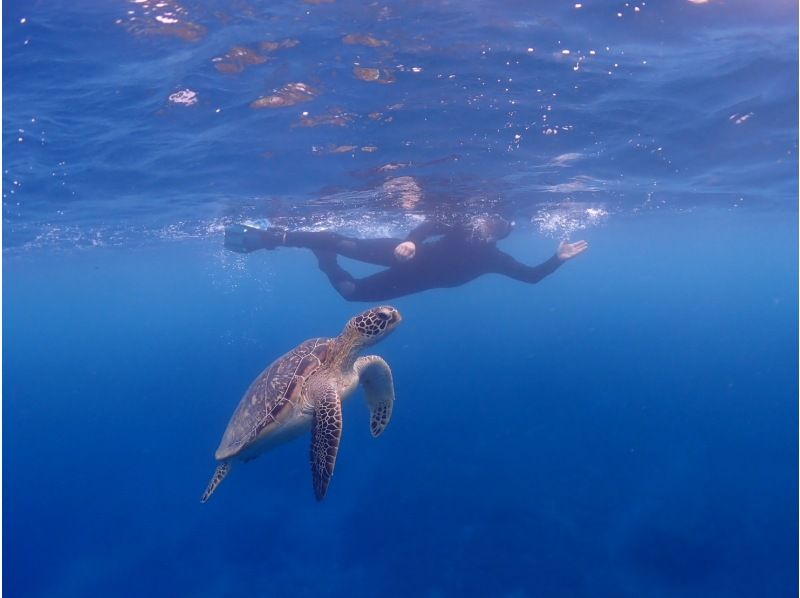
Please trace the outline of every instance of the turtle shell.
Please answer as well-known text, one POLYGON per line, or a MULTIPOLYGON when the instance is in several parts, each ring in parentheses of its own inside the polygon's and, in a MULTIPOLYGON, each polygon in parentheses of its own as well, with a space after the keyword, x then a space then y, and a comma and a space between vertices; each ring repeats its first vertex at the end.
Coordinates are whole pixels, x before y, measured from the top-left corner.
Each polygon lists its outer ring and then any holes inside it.
POLYGON ((327 338, 317 338, 306 341, 288 353, 277 359, 254 380, 242 398, 227 427, 215 456, 219 460, 234 456, 245 449, 269 427, 279 426, 293 415, 305 383, 325 362, 333 339, 327 338))

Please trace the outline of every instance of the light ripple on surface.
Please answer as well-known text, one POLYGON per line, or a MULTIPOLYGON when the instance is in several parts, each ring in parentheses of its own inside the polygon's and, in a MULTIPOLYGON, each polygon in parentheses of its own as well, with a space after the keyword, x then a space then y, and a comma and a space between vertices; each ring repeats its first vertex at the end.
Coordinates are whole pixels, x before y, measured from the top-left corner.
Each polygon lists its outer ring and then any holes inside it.
POLYGON ((369 6, 349 1, 318 5, 286 2, 268 6, 221 0, 215 4, 148 0, 88 6, 55 2, 46 10, 10 4, 6 37, 3 200, 4 247, 87 246, 202 234, 204 223, 283 211, 309 225, 343 225, 356 209, 392 229, 405 212, 432 216, 492 210, 528 217, 555 202, 578 200, 614 205, 614 213, 634 213, 656 201, 664 210, 706 205, 794 208, 797 188, 797 73, 796 30, 781 24, 792 11, 781 3, 767 3, 755 11, 746 3, 630 5, 622 11, 608 2, 539 6, 534 17, 522 2, 369 6), (379 190, 393 173, 415 178, 421 191, 394 202, 379 190), (248 105, 277 96, 279 109, 251 110, 248 105), (294 95, 298 81, 315 93, 294 95))

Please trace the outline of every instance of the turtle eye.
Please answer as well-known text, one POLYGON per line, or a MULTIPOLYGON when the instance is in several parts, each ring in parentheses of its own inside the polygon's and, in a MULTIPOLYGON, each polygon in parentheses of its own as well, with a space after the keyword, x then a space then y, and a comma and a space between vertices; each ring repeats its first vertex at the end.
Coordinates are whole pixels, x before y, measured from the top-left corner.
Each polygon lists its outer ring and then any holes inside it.
POLYGON ((379 319, 383 321, 389 320, 391 316, 387 314, 384 312, 379 312, 376 314, 379 319))

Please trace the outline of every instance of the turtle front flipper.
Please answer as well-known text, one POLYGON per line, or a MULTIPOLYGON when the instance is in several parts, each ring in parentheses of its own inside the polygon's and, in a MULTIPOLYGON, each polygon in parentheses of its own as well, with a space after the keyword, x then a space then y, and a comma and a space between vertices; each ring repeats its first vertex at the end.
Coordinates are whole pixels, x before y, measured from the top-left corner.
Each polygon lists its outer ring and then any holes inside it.
POLYGON ((366 400, 370 410, 370 427, 373 437, 379 436, 386 428, 391 418, 394 400, 394 391, 392 373, 388 364, 379 356, 371 355, 358 358, 355 362, 354 367, 365 393, 366 400))
POLYGON ((321 500, 325 497, 334 469, 342 431, 342 413, 340 397, 334 387, 327 386, 321 396, 316 398, 312 432, 311 461, 314 491, 317 500, 321 500))
POLYGON ((201 499, 201 503, 206 503, 211 496, 230 471, 231 465, 229 461, 224 461, 219 464, 201 499))

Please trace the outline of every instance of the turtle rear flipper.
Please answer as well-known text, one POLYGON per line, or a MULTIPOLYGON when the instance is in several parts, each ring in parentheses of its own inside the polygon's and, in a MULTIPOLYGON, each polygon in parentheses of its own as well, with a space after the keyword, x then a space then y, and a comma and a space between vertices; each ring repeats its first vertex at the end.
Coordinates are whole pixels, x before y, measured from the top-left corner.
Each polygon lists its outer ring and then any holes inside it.
POLYGON ((391 418, 394 400, 394 392, 392 372, 385 360, 378 356, 372 355, 358 358, 355 363, 355 369, 365 393, 366 400, 370 410, 370 427, 373 437, 379 436, 386 428, 391 418))
POLYGON ((230 471, 231 465, 229 461, 224 461, 218 466, 201 499, 201 503, 206 503, 211 496, 230 471))

